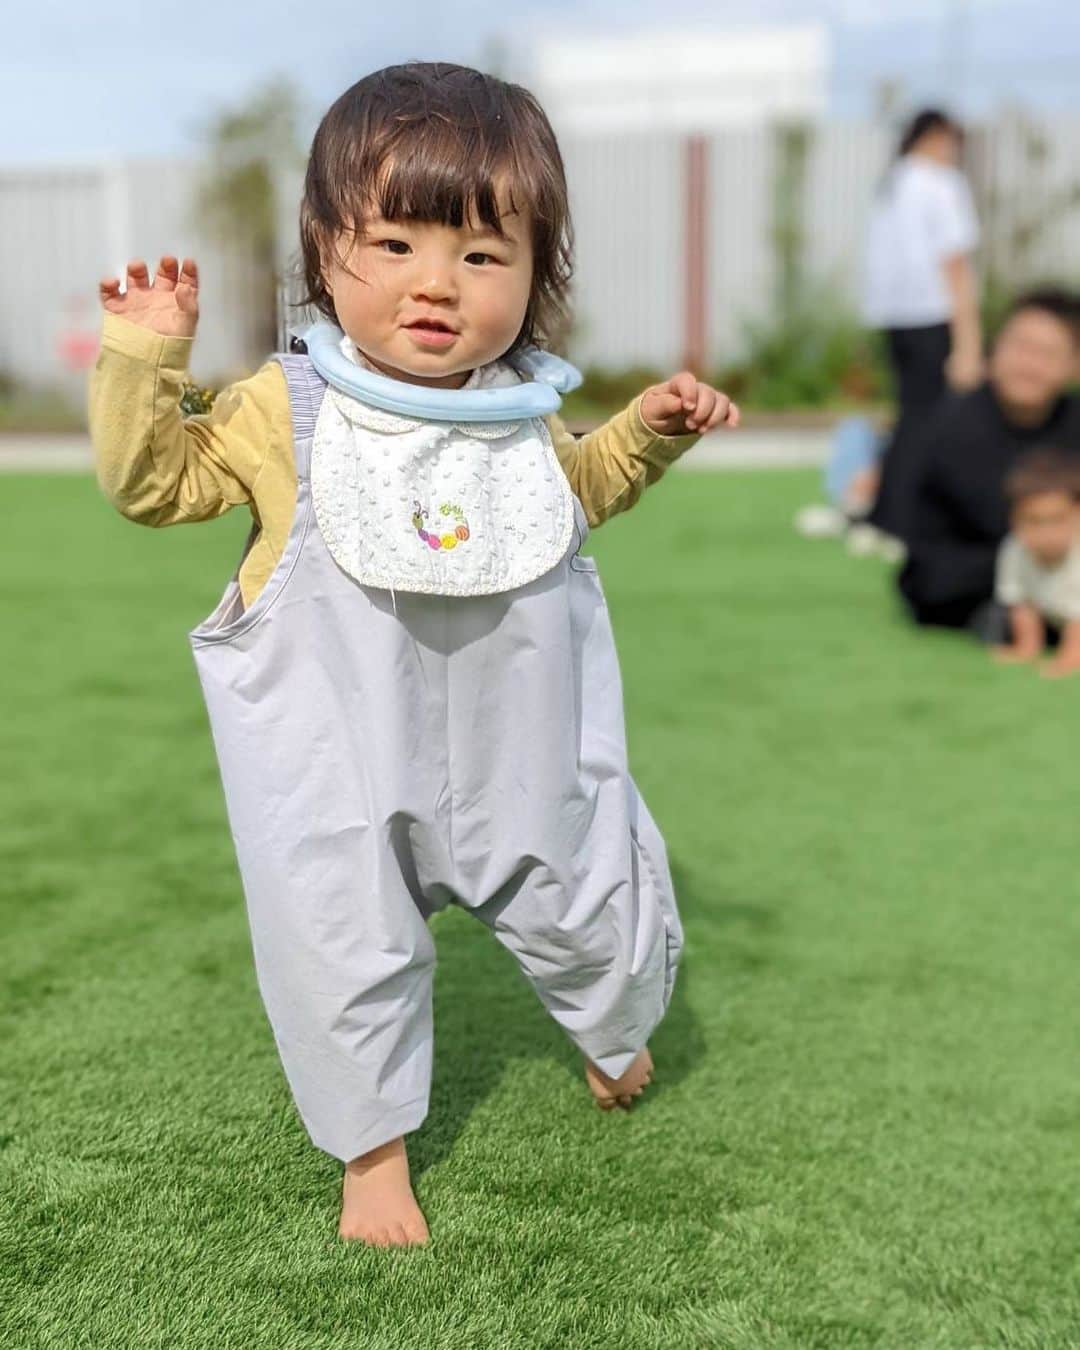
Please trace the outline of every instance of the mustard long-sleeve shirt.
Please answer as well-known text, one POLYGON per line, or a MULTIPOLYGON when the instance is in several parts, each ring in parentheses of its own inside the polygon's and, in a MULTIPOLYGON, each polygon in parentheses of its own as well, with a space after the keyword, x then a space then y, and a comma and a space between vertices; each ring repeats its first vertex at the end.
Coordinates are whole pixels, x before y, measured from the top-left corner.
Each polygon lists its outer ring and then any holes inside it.
MULTIPOLYGON (((240 568, 239 581, 245 606, 252 604, 279 561, 295 511, 297 487, 287 386, 280 364, 270 360, 253 376, 229 386, 218 395, 210 413, 185 419, 178 408, 193 339, 163 337, 117 316, 105 314, 101 350, 90 383, 89 412, 98 481, 107 497, 126 518, 153 527, 217 518, 235 506, 247 505, 259 531, 240 568)), ((560 463, 592 526, 630 507, 698 437, 660 437, 642 421, 638 399, 600 428, 577 441, 554 415, 546 419, 560 463)))

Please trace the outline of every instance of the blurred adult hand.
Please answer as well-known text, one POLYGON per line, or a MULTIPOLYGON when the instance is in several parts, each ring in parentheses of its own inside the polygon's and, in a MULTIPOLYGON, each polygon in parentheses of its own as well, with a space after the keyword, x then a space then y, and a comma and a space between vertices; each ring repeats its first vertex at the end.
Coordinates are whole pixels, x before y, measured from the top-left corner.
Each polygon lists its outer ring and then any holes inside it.
POLYGON ((194 337, 198 316, 198 274, 194 259, 185 258, 181 265, 173 256, 162 256, 152 283, 145 262, 138 260, 129 261, 126 271, 126 289, 122 292, 119 277, 104 278, 99 285, 99 296, 104 310, 167 337, 194 337))
POLYGON ((945 372, 947 381, 950 387, 957 392, 966 392, 977 387, 983 380, 985 372, 985 364, 981 351, 977 349, 956 348, 952 351, 947 359, 945 372))
POLYGON ((657 434, 668 436, 703 433, 723 424, 733 429, 739 425, 740 415, 737 406, 723 393, 700 381, 692 374, 685 371, 675 375, 665 382, 646 389, 641 398, 640 409, 642 420, 657 434))

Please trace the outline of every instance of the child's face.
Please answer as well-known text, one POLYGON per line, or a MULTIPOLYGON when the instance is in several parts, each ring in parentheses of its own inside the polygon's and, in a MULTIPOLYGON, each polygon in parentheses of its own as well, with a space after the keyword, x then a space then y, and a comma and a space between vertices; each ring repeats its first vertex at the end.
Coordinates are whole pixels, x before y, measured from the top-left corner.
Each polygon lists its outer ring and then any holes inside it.
POLYGON ((1016 504, 1012 512, 1012 531, 1029 553, 1045 566, 1054 566, 1061 563, 1080 534, 1080 509, 1066 492, 1044 492, 1027 497, 1016 504))
POLYGON ((531 291, 533 268, 531 237, 527 216, 507 210, 501 216, 502 238, 475 220, 457 228, 438 223, 388 222, 376 215, 365 222, 365 236, 340 235, 335 258, 327 271, 327 281, 342 328, 374 366, 393 378, 434 387, 456 388, 464 384, 472 370, 502 356, 513 344, 523 323, 531 291))

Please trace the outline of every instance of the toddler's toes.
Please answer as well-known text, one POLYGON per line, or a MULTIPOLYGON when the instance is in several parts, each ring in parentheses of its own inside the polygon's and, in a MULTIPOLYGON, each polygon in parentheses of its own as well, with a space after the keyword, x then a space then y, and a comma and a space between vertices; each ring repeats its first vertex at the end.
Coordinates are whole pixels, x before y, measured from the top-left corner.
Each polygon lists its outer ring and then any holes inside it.
POLYGON ((653 1065, 648 1050, 644 1048, 635 1058, 627 1070, 617 1079, 611 1079, 588 1060, 585 1067, 587 1082, 600 1109, 608 1111, 617 1106, 628 1110, 651 1080, 653 1065))

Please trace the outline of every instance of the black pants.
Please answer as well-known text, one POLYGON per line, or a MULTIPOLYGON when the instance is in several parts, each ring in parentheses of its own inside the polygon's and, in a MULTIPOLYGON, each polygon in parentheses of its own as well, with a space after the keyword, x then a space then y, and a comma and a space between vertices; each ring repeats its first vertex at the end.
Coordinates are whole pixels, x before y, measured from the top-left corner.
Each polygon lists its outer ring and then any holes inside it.
POLYGON ((945 366, 950 350, 950 328, 946 323, 927 327, 886 330, 889 357, 897 387, 899 414, 884 453, 880 490, 869 520, 880 529, 905 540, 909 537, 909 521, 918 482, 920 433, 929 415, 946 390, 945 366))

